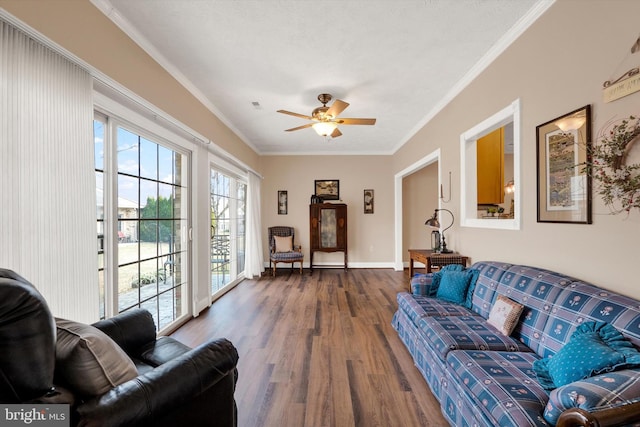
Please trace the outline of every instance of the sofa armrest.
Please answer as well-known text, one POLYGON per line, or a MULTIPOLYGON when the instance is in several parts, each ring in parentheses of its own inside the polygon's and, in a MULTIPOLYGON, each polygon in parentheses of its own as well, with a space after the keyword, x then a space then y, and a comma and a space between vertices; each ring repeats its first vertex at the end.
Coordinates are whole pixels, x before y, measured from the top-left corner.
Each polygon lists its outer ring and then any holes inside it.
POLYGON ((433 281, 433 273, 421 274, 423 273, 416 273, 411 279, 410 286, 412 295, 417 295, 431 297, 436 295, 437 291, 437 285, 433 281))
MULTIPOLYGON (((227 396, 227 403, 232 402, 237 372, 238 353, 232 343, 225 339, 219 339, 198 346, 191 351, 152 370, 147 373, 114 388, 102 395, 89 400, 75 408, 79 426, 96 427, 100 426, 104 427, 124 425, 157 425, 166 416, 189 406, 190 402, 229 376, 234 377, 224 382, 230 390, 216 391, 217 395, 223 394, 227 396)), ((202 410, 215 422, 217 401, 210 401, 202 410)), ((236 406, 232 403, 220 409, 227 412, 225 419, 232 417, 236 406)), ((186 411, 183 419, 194 416, 186 411)))
MULTIPOLYGON (((610 408, 616 408, 636 402, 640 393, 640 370, 632 369, 627 369, 602 374, 574 382, 557 388, 550 393, 549 400, 545 408, 544 417, 550 424, 560 425, 560 420, 573 423, 581 417, 586 420, 587 414, 595 414, 610 408)), ((609 417, 609 413, 603 412, 602 416, 609 417)), ((604 425, 616 425, 614 424, 599 424, 604 425)))
POLYGON ((143 309, 132 309, 117 315, 111 318, 94 323, 93 326, 102 331, 111 338, 128 354, 134 354, 141 347, 156 340, 156 332, 154 320, 150 312, 143 309))
POLYGON ((640 401, 632 403, 623 403, 595 410, 591 412, 580 408, 572 408, 565 411, 561 414, 556 425, 558 427, 589 427, 593 426, 608 427, 636 426, 640 425, 640 401))

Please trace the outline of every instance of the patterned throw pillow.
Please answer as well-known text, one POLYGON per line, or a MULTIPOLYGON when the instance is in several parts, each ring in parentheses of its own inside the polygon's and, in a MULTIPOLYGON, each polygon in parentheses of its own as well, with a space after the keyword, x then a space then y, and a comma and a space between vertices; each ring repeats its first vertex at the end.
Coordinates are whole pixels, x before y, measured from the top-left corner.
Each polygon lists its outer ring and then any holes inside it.
POLYGON ((463 305, 466 300, 467 293, 473 274, 467 271, 442 271, 436 297, 443 300, 463 305))
POLYGON ((517 303, 502 295, 499 295, 493 305, 489 314, 488 323, 498 329, 504 335, 509 336, 517 324, 524 307, 522 304, 517 303))
POLYGON ((293 248, 292 247, 292 236, 275 236, 274 235, 276 252, 291 252, 293 248))
POLYGON ((548 391, 564 385, 596 375, 621 369, 640 367, 640 353, 613 325, 603 322, 585 322, 577 328, 566 345, 552 357, 538 360, 533 363, 533 369, 536 374, 541 385, 548 391))

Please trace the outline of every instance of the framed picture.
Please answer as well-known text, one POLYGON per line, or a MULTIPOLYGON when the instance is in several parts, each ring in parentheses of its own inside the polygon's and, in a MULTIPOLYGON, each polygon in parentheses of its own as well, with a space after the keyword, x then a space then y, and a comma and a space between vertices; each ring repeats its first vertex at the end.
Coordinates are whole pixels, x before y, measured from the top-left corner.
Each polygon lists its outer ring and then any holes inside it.
POLYGON ((339 200, 339 180, 315 180, 315 196, 319 197, 323 200, 339 200))
POLYGON ((579 109, 540 125, 536 127, 537 137, 537 222, 545 222, 591 224, 592 220, 591 211, 591 179, 584 170, 591 141, 591 109, 589 104, 579 109))
POLYGON ((374 212, 374 190, 372 189, 365 189, 364 192, 364 214, 373 214, 374 212))
POLYGON ((278 191, 278 214, 281 215, 287 215, 288 211, 288 195, 287 191, 278 191))

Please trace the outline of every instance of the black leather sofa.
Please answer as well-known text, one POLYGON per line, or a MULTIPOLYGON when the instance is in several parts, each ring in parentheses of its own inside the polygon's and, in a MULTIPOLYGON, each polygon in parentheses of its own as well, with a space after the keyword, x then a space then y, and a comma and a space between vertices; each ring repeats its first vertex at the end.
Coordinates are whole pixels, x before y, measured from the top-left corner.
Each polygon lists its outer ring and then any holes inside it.
POLYGON ((170 337, 157 337, 153 318, 149 312, 141 309, 132 310, 92 325, 111 339, 133 361, 135 377, 112 387, 97 396, 76 392, 60 372, 64 370, 67 380, 69 371, 62 368, 60 359, 56 363, 56 341, 60 330, 44 299, 34 286, 11 270, 0 269, 0 403, 47 404, 65 403, 70 405, 71 426, 237 426, 237 411, 234 395, 237 378, 238 353, 232 343, 225 339, 212 340, 192 349, 170 337))

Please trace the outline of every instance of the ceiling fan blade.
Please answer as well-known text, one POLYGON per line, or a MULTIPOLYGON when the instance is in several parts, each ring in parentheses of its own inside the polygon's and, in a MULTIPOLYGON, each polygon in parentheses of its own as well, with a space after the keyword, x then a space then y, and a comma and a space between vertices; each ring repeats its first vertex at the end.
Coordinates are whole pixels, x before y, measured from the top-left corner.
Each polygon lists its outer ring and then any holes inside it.
POLYGON ((293 128, 284 130, 287 132, 299 130, 307 128, 312 126, 313 124, 314 123, 310 123, 303 125, 293 128))
POLYGON ((373 125, 377 122, 375 118, 342 118, 336 121, 340 123, 347 125, 373 125))
POLYGON ((337 128, 331 133, 330 137, 332 138, 336 138, 342 135, 342 134, 338 128, 337 128))
POLYGON ((277 110, 277 112, 297 117, 302 118, 309 120, 310 120, 314 119, 310 116, 292 112, 284 110, 277 110))
POLYGON ((336 99, 329 109, 327 111, 325 114, 326 116, 330 116, 334 118, 338 116, 341 112, 349 106, 349 103, 347 103, 338 99, 336 99))

